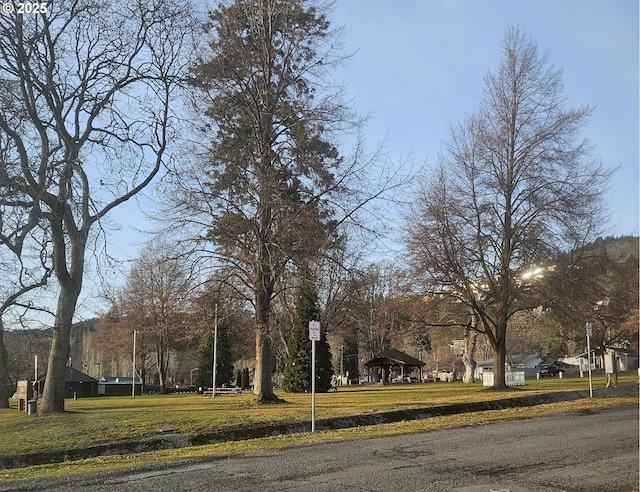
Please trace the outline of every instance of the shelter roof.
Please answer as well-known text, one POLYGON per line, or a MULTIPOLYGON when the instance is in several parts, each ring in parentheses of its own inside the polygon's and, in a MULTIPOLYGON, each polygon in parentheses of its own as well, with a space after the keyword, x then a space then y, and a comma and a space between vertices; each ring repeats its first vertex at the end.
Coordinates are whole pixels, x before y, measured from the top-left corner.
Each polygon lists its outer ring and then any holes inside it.
POLYGON ((65 382, 97 382, 97 380, 81 372, 70 366, 66 366, 65 371, 65 382))
MULTIPOLYGON (((97 380, 81 372, 70 366, 65 366, 65 383, 83 382, 92 383, 97 383, 97 380)), ((43 381, 47 378, 44 376, 39 378, 39 382, 41 380, 43 381)))
POLYGON ((423 367, 425 363, 403 352, 396 349, 391 349, 377 356, 365 363, 365 366, 370 367, 397 366, 402 366, 423 367))

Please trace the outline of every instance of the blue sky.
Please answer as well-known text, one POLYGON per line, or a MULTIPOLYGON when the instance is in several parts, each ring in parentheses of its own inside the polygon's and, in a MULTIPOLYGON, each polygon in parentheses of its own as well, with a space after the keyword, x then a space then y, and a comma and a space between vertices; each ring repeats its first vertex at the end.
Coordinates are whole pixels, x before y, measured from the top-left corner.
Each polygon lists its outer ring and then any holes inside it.
POLYGON ((536 41, 540 53, 546 53, 551 64, 562 69, 568 106, 595 106, 593 116, 584 129, 584 135, 595 147, 595 155, 608 167, 619 167, 604 198, 609 202, 612 215, 609 231, 611 235, 638 234, 639 141, 638 58, 638 0, 398 0, 337 0, 334 9, 334 23, 345 26, 344 51, 355 53, 339 73, 361 112, 371 114, 366 136, 371 143, 388 137, 388 152, 397 159, 411 157, 417 164, 433 164, 448 138, 451 125, 461 121, 477 107, 482 97, 485 71, 496 68, 501 58, 501 49, 506 29, 511 26, 519 26, 536 41))
MULTIPOLYGON (((482 97, 484 73, 498 65, 505 31, 510 26, 519 26, 535 40, 541 53, 546 53, 550 63, 564 71, 565 94, 570 106, 593 105, 595 110, 583 133, 595 147, 595 153, 607 167, 619 167, 609 191, 603 190, 605 200, 609 202, 612 216, 608 231, 610 235, 638 234, 639 134, 639 69, 638 0, 336 0, 332 22, 345 28, 343 53, 354 53, 335 77, 346 86, 360 113, 371 115, 365 131, 370 147, 387 138, 386 152, 395 160, 412 159, 416 168, 424 165, 427 171, 449 138, 449 128, 476 109, 482 97)), ((133 200, 115 211, 111 218, 122 227, 109 236, 109 252, 122 260, 135 259, 146 237, 138 233, 138 229, 149 230, 156 226, 144 218, 143 210, 152 212, 151 202, 139 204, 133 200)), ((91 317, 98 289, 88 278, 79 317, 91 317)))

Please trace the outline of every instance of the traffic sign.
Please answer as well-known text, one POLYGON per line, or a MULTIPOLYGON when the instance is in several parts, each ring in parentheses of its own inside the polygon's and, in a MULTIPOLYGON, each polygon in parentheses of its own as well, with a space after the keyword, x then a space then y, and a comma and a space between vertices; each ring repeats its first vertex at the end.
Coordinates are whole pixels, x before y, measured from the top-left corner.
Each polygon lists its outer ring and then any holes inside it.
POLYGON ((312 342, 312 373, 311 378, 312 400, 312 426, 311 431, 315 433, 315 404, 316 382, 316 342, 320 340, 321 330, 319 321, 309 321, 309 338, 312 342))
POLYGON ((309 340, 316 341, 320 341, 321 330, 319 321, 310 321, 309 324, 309 340))

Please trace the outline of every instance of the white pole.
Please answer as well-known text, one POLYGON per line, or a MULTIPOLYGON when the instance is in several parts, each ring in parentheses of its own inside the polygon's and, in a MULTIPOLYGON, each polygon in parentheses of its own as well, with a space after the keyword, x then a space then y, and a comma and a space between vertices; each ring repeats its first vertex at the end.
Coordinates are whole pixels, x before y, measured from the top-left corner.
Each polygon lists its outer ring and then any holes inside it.
POLYGON ((320 322, 313 320, 309 322, 309 338, 312 342, 312 372, 311 376, 312 380, 311 382, 312 398, 312 427, 311 431, 315 433, 315 395, 316 379, 315 372, 316 346, 315 342, 321 340, 320 322))
POLYGON ((216 379, 217 355, 217 335, 218 313, 218 306, 216 303, 215 307, 214 324, 214 333, 213 356, 212 384, 213 383, 212 397, 215 397, 216 379))
POLYGON ((35 391, 35 398, 37 401, 38 397, 39 390, 38 375, 38 356, 36 353, 35 358, 35 364, 34 362, 35 368, 35 383, 33 387, 34 387, 35 391))
POLYGON ((594 397, 593 396, 592 378, 591 361, 590 338, 592 334, 592 324, 589 322, 586 323, 587 335, 586 334, 587 342, 587 357, 588 361, 589 383, 589 390, 590 398, 594 397))
POLYGON ((133 330, 133 349, 132 372, 132 398, 135 398, 135 391, 136 369, 136 340, 137 330, 133 330))
POLYGON ((315 374, 316 370, 315 366, 316 356, 316 343, 315 338, 312 342, 312 432, 315 432, 315 389, 316 385, 315 383, 316 379, 315 374))

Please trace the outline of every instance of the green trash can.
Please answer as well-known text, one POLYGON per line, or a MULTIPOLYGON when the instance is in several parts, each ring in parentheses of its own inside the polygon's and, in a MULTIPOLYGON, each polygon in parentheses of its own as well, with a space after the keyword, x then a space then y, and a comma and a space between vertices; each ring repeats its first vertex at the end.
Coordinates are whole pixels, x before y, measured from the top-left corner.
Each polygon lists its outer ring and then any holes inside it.
POLYGON ((28 415, 33 415, 37 414, 37 400, 29 400, 27 406, 27 411, 28 415))

